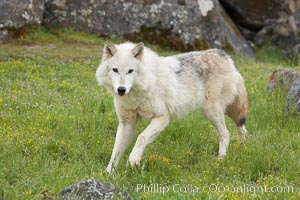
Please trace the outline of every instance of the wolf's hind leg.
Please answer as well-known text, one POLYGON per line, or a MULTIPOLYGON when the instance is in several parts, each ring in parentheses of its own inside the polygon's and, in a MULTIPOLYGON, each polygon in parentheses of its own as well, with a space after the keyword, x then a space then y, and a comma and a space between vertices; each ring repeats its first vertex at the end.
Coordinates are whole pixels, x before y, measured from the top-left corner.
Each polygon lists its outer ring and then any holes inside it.
POLYGON ((217 130, 219 135, 219 151, 218 156, 221 158, 225 156, 227 151, 227 148, 229 144, 229 132, 226 126, 225 121, 225 116, 222 107, 217 104, 216 105, 210 104, 209 105, 208 104, 204 110, 203 110, 205 114, 212 123, 217 130))

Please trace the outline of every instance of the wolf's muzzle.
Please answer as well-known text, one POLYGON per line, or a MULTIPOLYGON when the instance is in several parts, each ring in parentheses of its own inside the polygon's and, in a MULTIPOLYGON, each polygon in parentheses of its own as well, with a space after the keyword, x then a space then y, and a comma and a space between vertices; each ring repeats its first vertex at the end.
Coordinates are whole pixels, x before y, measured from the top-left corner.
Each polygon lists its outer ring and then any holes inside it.
POLYGON ((122 86, 121 86, 117 88, 118 93, 121 97, 122 96, 125 94, 126 90, 126 88, 122 86))

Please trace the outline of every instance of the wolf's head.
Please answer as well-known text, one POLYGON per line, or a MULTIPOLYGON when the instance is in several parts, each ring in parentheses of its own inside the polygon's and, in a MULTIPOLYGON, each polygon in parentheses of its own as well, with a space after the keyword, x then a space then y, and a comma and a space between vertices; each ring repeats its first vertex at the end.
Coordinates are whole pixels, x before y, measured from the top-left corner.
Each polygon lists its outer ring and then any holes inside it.
POLYGON ((143 43, 139 43, 135 45, 131 43, 124 43, 119 45, 115 45, 111 42, 107 42, 104 47, 103 51, 101 64, 99 66, 96 73, 96 78, 99 84, 105 86, 109 91, 119 95, 123 96, 129 93, 131 89, 139 84, 143 83, 143 79, 138 81, 136 80, 141 77, 143 66, 144 47, 143 43))
POLYGON ((284 89, 289 90, 290 87, 293 82, 294 81, 297 74, 298 73, 294 70, 290 69, 285 69, 281 68, 272 72, 270 76, 269 83, 267 89, 267 90, 271 90, 277 87, 280 87, 284 89))

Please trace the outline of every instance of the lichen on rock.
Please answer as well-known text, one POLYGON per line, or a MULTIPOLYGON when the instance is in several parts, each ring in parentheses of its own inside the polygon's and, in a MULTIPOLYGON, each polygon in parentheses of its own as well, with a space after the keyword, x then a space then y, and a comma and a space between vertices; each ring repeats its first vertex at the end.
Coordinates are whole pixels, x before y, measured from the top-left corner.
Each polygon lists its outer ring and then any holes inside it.
POLYGON ((62 191, 61 194, 61 200, 90 200, 94 199, 101 200, 108 200, 115 199, 130 200, 132 199, 127 192, 125 192, 118 188, 114 185, 109 183, 103 183, 102 181, 96 180, 83 180, 69 186, 62 191))

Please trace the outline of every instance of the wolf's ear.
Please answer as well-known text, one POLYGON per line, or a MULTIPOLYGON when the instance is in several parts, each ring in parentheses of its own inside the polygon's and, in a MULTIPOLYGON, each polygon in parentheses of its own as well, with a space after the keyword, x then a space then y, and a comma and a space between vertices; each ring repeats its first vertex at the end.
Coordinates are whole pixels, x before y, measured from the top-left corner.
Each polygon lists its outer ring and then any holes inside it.
POLYGON ((140 60, 142 60, 144 49, 144 45, 141 41, 141 43, 139 43, 132 49, 132 53, 134 57, 140 60))
POLYGON ((103 61, 113 56, 117 51, 117 49, 113 43, 109 41, 108 40, 104 46, 102 58, 103 61))

